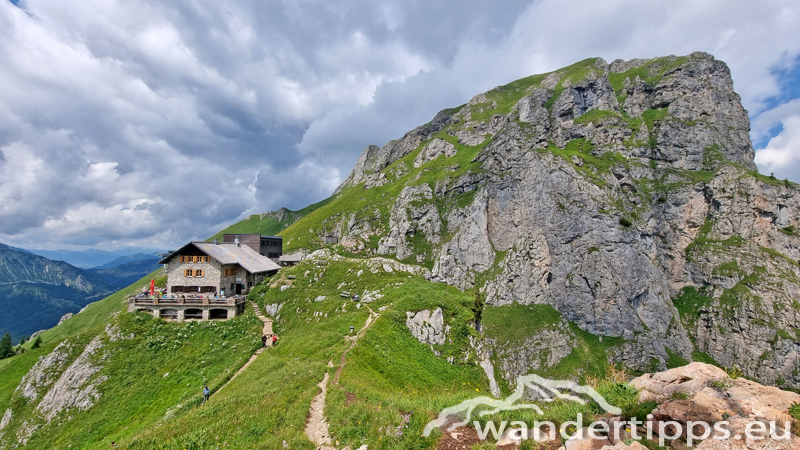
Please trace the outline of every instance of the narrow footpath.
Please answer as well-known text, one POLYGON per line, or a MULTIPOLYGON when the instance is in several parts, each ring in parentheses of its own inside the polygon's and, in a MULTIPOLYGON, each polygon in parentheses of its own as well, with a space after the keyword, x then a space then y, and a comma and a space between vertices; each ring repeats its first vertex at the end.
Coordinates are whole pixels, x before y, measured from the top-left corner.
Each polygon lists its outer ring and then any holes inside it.
MULTIPOLYGON (((320 392, 314 398, 311 405, 305 429, 305 432, 309 439, 314 443, 317 450, 337 450, 332 446, 328 422, 324 415, 325 403, 329 378, 328 372, 326 372, 322 380, 318 385, 320 392)), ((379 315, 367 306, 370 312, 365 324, 355 336, 349 336, 345 339, 351 341, 350 345, 342 354, 340 358, 340 363, 335 373, 333 385, 338 386, 340 376, 346 360, 346 355, 356 344, 370 326, 372 325, 379 315)), ((367 446, 363 445, 359 450, 366 450, 367 446)), ((328 361, 328 366, 333 367, 332 361, 328 361)))
MULTIPOLYGON (((259 319, 263 322, 262 334, 267 336, 267 346, 272 346, 273 326, 273 320, 263 315, 255 302, 249 301, 259 319)), ((263 347, 258 349, 244 365, 222 386, 213 393, 212 395, 220 391, 232 381, 240 374, 246 370, 265 349, 263 347)))

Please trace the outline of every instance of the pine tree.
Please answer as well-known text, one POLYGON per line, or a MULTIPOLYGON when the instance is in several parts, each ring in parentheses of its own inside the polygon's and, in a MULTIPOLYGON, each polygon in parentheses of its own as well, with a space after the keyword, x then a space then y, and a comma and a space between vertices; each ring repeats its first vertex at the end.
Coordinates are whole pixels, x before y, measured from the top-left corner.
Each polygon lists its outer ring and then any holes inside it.
POLYGON ((37 336, 34 341, 31 347, 32 349, 36 349, 40 347, 41 343, 42 340, 40 336, 37 336))
POLYGON ((6 333, 0 340, 0 359, 4 359, 14 355, 15 354, 13 346, 11 337, 9 333, 6 333))

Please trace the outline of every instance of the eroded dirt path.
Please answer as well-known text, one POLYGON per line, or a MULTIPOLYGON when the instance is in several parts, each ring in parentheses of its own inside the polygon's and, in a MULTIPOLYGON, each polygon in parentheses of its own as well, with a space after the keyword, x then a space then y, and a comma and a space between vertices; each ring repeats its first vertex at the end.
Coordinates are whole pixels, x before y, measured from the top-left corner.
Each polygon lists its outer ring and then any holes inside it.
MULTIPOLYGON (((305 429, 305 432, 308 437, 315 445, 318 450, 337 450, 331 446, 332 442, 329 432, 329 425, 324 415, 325 403, 329 378, 327 371, 319 385, 320 391, 314 398, 311 405, 305 429)), ((347 354, 356 344, 370 326, 372 325, 379 315, 367 306, 367 309, 371 312, 365 324, 354 337, 349 336, 345 338, 351 342, 340 358, 340 363, 335 373, 333 384, 338 385, 339 379, 345 363, 347 354)), ((328 361, 328 366, 333 367, 332 361, 328 361)), ((360 448, 366 448, 365 445, 360 448)))
MULTIPOLYGON (((263 322, 262 334, 267 336, 267 346, 272 346, 271 338, 274 333, 272 328, 273 320, 263 315, 256 303, 251 301, 250 303, 259 319, 263 322)), ((250 366, 260 354, 266 350, 262 347, 256 351, 246 363, 221 387, 212 393, 212 395, 220 391, 250 366)))

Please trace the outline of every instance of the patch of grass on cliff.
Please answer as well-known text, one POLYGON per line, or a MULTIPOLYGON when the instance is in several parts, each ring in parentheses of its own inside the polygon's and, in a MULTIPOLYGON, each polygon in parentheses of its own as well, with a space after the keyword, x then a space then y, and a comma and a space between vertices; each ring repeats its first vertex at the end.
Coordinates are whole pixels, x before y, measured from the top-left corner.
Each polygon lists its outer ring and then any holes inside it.
MULTIPOLYGON (((522 305, 515 304, 498 307, 487 307, 483 314, 483 333, 488 338, 495 339, 501 345, 519 345, 543 330, 555 330, 563 319, 561 313, 549 305, 522 305)), ((539 375, 552 378, 567 379, 589 375, 594 376, 605 376, 610 367, 606 350, 625 341, 620 337, 598 336, 582 329, 575 324, 567 321, 569 331, 564 330, 565 333, 575 336, 571 352, 552 367, 544 367, 535 372, 539 375)), ((500 385, 508 390, 514 386, 505 386, 500 377, 496 376, 500 385)))
POLYGON ((734 276, 743 273, 739 267, 738 263, 736 260, 723 263, 713 269, 713 274, 720 276, 734 276))
POLYGON ((525 96, 529 94, 534 88, 538 87, 547 74, 533 75, 517 80, 505 85, 497 87, 486 93, 488 102, 477 106, 482 106, 484 110, 472 112, 471 117, 472 121, 486 122, 495 114, 507 115, 514 106, 525 96), (495 108, 489 108, 493 102, 497 104, 495 108))
POLYGON ((713 303, 713 299, 706 294, 705 285, 698 290, 693 287, 686 287, 681 291, 681 295, 671 300, 677 309, 681 317, 685 324, 691 325, 693 329, 697 319, 702 311, 711 307, 713 303))
POLYGON ((641 116, 645 123, 648 129, 652 132, 654 127, 655 122, 664 120, 668 115, 667 108, 659 108, 657 109, 651 108, 644 111, 641 116))
POLYGON ((637 76, 650 86, 653 86, 660 82, 664 75, 667 71, 680 65, 686 61, 687 57, 680 57, 671 61, 669 57, 663 57, 654 59, 637 68, 633 68, 625 72, 619 73, 608 73, 609 80, 616 93, 622 91, 626 79, 635 80, 637 76))
POLYGON ((668 358, 666 362, 668 370, 677 367, 681 367, 689 364, 689 361, 677 354, 667 347, 664 347, 668 355, 668 358))
POLYGON ((601 72, 595 66, 598 58, 589 58, 559 70, 563 72, 563 76, 556 86, 552 95, 545 104, 544 107, 549 110, 557 100, 565 89, 563 85, 564 81, 568 80, 572 82, 573 84, 586 78, 590 72, 601 72))
POLYGON ((771 257, 788 262, 791 266, 798 266, 799 262, 774 249, 767 247, 759 247, 762 251, 770 255, 771 257))
POLYGON ((721 154, 720 148, 718 144, 712 144, 714 145, 705 148, 703 156, 703 164, 706 168, 710 170, 714 170, 718 168, 721 164, 725 162, 725 157, 721 154))
POLYGON ((721 368, 725 368, 712 357, 706 353, 699 351, 694 351, 692 354, 692 360, 696 362, 700 362, 713 365, 721 368))
POLYGON ((766 267, 755 265, 752 273, 745 276, 735 285, 731 289, 726 289, 720 297, 720 305, 727 308, 729 314, 732 314, 732 310, 739 307, 745 302, 758 302, 760 298, 751 291, 751 286, 755 286, 761 283, 768 272, 766 267))
POLYGON ((613 111, 596 109, 588 112, 574 119, 574 124, 580 124, 592 122, 599 122, 606 118, 614 118, 623 119, 621 115, 613 111))
POLYGON ((485 335, 497 340, 501 344, 505 343, 520 344, 540 330, 551 330, 556 328, 562 319, 561 313, 550 305, 543 304, 535 305, 525 305, 514 303, 509 305, 499 306, 489 306, 484 311, 482 319, 482 330, 485 335))
POLYGON ((594 146, 584 138, 580 138, 569 141, 563 149, 550 142, 548 147, 542 151, 547 151, 561 157, 572 166, 576 171, 584 176, 591 182, 601 187, 607 186, 608 183, 599 175, 610 173, 612 167, 617 166, 625 166, 629 163, 625 157, 618 153, 613 151, 606 151, 601 156, 596 156, 592 154, 594 146), (572 156, 578 156, 584 163, 580 166, 575 164, 572 160, 572 156))
POLYGON ((749 176, 755 178, 759 181, 766 184, 777 187, 790 187, 797 186, 797 183, 792 182, 787 180, 781 180, 772 175, 768 176, 755 171, 748 170, 742 168, 743 176, 749 176))

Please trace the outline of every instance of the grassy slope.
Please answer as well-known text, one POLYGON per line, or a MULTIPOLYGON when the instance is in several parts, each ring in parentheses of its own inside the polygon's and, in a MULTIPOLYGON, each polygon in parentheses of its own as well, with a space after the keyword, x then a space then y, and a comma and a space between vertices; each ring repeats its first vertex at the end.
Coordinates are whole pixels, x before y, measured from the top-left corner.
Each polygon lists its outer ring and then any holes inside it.
MULTIPOLYGON (((170 449, 241 448, 273 449, 282 447, 305 449, 314 448, 302 433, 311 401, 318 390, 317 385, 327 370, 331 378, 325 412, 338 447, 349 445, 354 449, 366 443, 372 449, 429 449, 440 439, 437 431, 429 439, 421 436, 424 426, 444 408, 489 392, 486 378, 467 350, 467 340, 476 333, 470 328, 472 296, 447 285, 430 282, 421 277, 401 272, 370 271, 364 261, 348 260, 319 265, 307 260, 297 266, 286 270, 274 287, 260 286, 251 296, 260 304, 282 304, 275 328, 281 337, 278 346, 265 352, 239 377, 204 405, 182 412, 158 428, 143 433, 135 440, 124 440, 123 444, 136 449, 170 449), (441 307, 451 331, 452 343, 432 347, 443 356, 435 356, 430 345, 422 344, 410 335, 405 325, 406 311, 430 310, 441 307), (349 344, 345 339, 350 325, 359 330, 368 316, 366 309, 338 296, 343 289, 355 293, 378 290, 385 296, 368 305, 374 310, 384 307, 379 318, 349 353, 338 386, 332 383, 340 357, 349 344), (279 285, 288 285, 287 275, 295 275, 290 288, 281 291, 279 285), (447 363, 446 355, 454 356, 455 364, 447 363), (331 360, 335 367, 326 366, 331 360)), ((630 412, 636 408, 636 392, 606 382, 604 389, 630 412)), ((566 420, 577 408, 570 405, 559 405, 549 412, 554 420, 566 420)), ((593 405, 578 408, 586 414, 599 413, 593 405)))
POLYGON ((13 392, 19 384, 20 381, 24 376, 37 361, 39 357, 48 354, 55 348, 56 344, 50 344, 14 357, 0 360, 0 411, 5 412, 13 392))
POLYGON ((97 334, 111 319, 118 312, 124 310, 127 304, 127 298, 158 275, 158 270, 140 280, 129 287, 99 301, 89 304, 83 313, 77 314, 60 325, 45 331, 41 335, 43 344, 41 348, 31 350, 32 340, 23 345, 25 353, 0 361, 0 410, 4 411, 13 392, 23 377, 36 362, 38 357, 50 353, 60 341, 68 337, 83 333, 92 333, 97 334))
MULTIPOLYGON (((143 314, 121 314, 111 321, 126 338, 110 342, 106 333, 99 333, 105 345, 100 354, 106 355, 98 362, 103 366, 97 377, 109 377, 97 387, 102 395, 92 407, 85 411, 70 410, 67 414, 75 417, 65 421, 65 413, 59 414, 49 426, 33 412, 37 402, 30 403, 15 395, 11 401, 14 417, 8 429, 13 434, 23 421, 42 425, 28 444, 28 448, 71 448, 76 449, 107 448, 111 441, 124 440, 154 426, 170 410, 190 409, 200 403, 202 386, 207 383, 211 389, 217 389, 243 364, 260 345, 259 334, 261 323, 251 311, 235 320, 219 322, 168 323, 143 314)), ((82 350, 82 346, 95 337, 95 329, 68 338, 73 347, 69 360, 73 360, 82 350)), ((37 352, 24 353, 21 358, 27 358, 37 352)))

